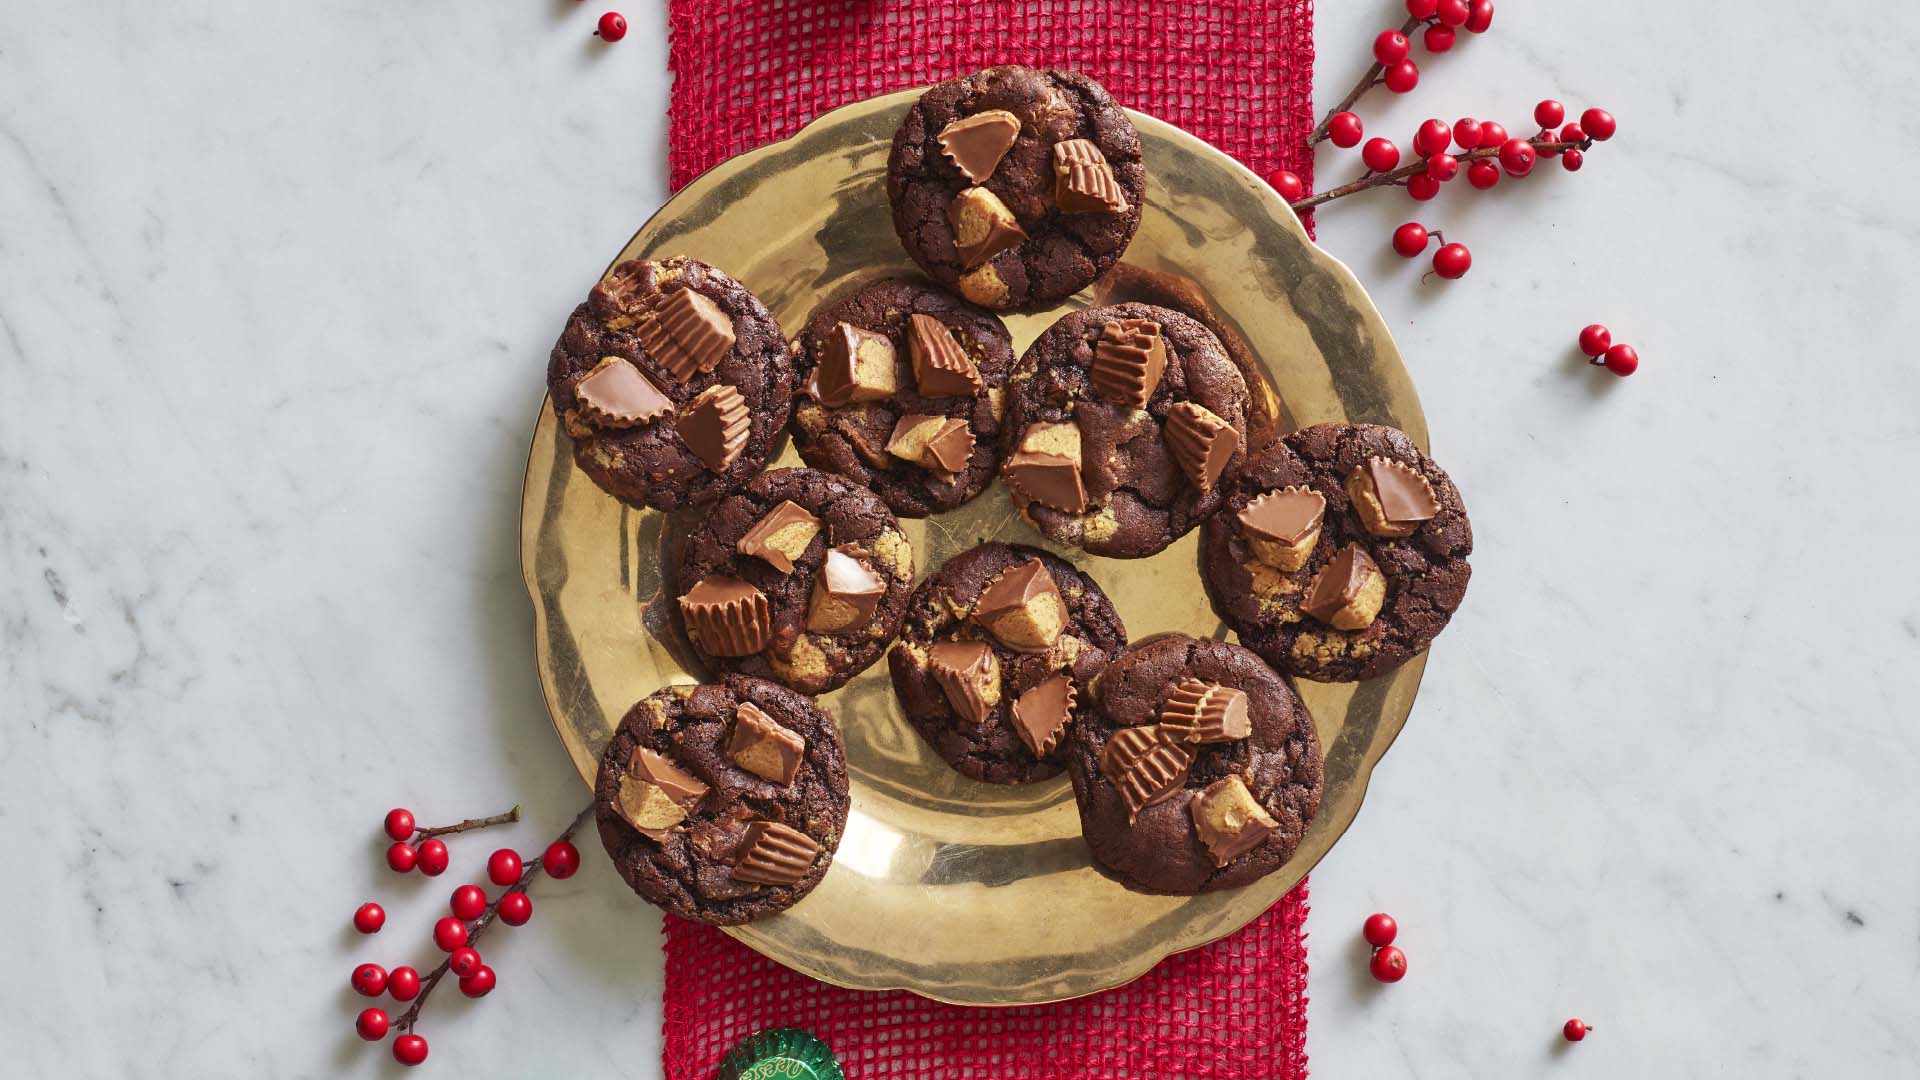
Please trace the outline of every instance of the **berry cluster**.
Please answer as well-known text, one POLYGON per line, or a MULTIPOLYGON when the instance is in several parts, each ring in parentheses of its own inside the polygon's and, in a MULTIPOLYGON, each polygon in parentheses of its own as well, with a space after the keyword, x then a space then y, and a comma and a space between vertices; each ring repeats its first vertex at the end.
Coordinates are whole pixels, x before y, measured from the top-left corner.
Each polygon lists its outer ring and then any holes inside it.
POLYGON ((1578 344, 1582 353, 1588 357, 1591 364, 1604 366, 1616 376, 1625 377, 1635 373, 1639 364, 1637 352, 1631 345, 1613 343, 1610 330, 1605 326, 1597 323, 1583 327, 1578 336, 1578 344))
POLYGON ((1494 11, 1493 0, 1406 0, 1407 20, 1397 29, 1382 30, 1373 41, 1374 63, 1342 101, 1336 105, 1308 137, 1309 148, 1329 138, 1338 146, 1349 147, 1358 144, 1361 133, 1357 117, 1349 110, 1373 86, 1383 85, 1396 95, 1412 91, 1419 83, 1419 68, 1411 58, 1411 35, 1418 31, 1428 52, 1438 54, 1452 50, 1457 40, 1457 30, 1464 29, 1477 35, 1490 29, 1494 11))
MULTIPOLYGON (((412 1030, 431 993, 450 972, 463 994, 473 999, 485 996, 495 988, 498 978, 477 950, 480 939, 495 920, 517 927, 529 922, 534 907, 525 889, 542 872, 555 879, 571 878, 580 865, 580 853, 570 839, 592 808, 585 811, 537 858, 526 862, 511 847, 494 850, 487 862, 487 880, 504 891, 492 899, 480 884, 466 883, 453 890, 449 900, 449 915, 439 918, 432 928, 433 943, 447 957, 424 977, 411 965, 388 970, 373 962, 355 966, 350 981, 355 992, 372 999, 386 994, 409 1007, 396 1018, 380 1007, 366 1007, 356 1016, 355 1029, 362 1039, 378 1043, 396 1028, 402 1033, 393 1041, 392 1054, 401 1065, 414 1066, 426 1061, 428 1042, 412 1030)), ((447 869, 447 847, 439 836, 519 820, 519 807, 507 813, 437 829, 417 830, 411 812, 394 808, 385 818, 385 832, 395 842, 386 855, 389 867, 400 873, 417 869, 432 877, 447 869)), ((352 923, 361 934, 376 934, 385 924, 385 911, 370 901, 356 910, 352 923)))

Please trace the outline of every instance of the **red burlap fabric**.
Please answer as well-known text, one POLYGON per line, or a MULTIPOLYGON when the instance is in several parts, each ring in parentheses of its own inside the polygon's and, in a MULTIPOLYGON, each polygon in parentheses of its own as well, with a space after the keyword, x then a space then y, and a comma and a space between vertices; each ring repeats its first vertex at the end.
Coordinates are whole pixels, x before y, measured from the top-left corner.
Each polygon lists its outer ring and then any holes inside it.
MULTIPOLYGON (((790 134, 834 105, 1006 62, 1076 68, 1099 78, 1121 103, 1170 121, 1206 139, 1261 173, 1282 165, 1310 179, 1312 39, 1312 0, 977 0, 669 0, 670 62, 675 78, 670 114, 671 183, 677 188, 721 159, 790 134)), ((1052 1006, 981 1009, 946 1006, 905 993, 848 991, 821 984, 768 961, 717 930, 667 917, 663 1057, 667 1080, 711 1080, 721 1058, 739 1040, 762 1028, 797 1025, 827 1040, 853 1080, 1176 1080, 1295 1080, 1306 1076, 1305 1032, 1307 887, 1305 883, 1247 928, 1215 944, 1169 958, 1127 987, 1052 1006)))

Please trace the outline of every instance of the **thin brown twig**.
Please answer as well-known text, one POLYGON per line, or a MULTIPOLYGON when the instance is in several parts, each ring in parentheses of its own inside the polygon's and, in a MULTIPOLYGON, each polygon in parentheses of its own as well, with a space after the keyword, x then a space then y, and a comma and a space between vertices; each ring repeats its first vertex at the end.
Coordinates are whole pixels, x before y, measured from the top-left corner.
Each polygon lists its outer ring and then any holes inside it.
MULTIPOLYGON (((1333 116, 1351 109, 1369 88, 1381 83, 1385 66, 1376 60, 1349 93, 1327 113, 1306 139, 1309 150, 1329 137, 1329 125, 1333 116)), ((1408 36, 1427 21, 1410 15, 1400 28, 1400 34, 1408 36)))
MULTIPOLYGON (((423 979, 417 996, 407 1009, 393 1023, 394 1029, 411 1033, 421 1011, 432 993, 450 970, 450 955, 423 979)), ((489 903, 486 910, 470 929, 467 941, 468 946, 475 947, 497 917, 499 897, 495 897, 489 903)), ((502 890, 501 897, 512 891, 525 891, 531 881, 543 871, 545 860, 544 854, 527 862, 520 877, 511 887, 502 890)), ((570 840, 593 812, 595 807, 590 803, 553 842, 570 840)), ((512 812, 517 816, 519 807, 512 812)))
POLYGON ((420 829, 416 832, 416 840, 439 836, 456 834, 497 825, 517 823, 521 816, 521 806, 515 805, 510 811, 483 818, 468 819, 453 825, 420 829))
MULTIPOLYGON (((1404 184, 1408 178, 1427 171, 1427 159, 1418 157, 1410 163, 1386 172, 1370 172, 1347 184, 1305 197, 1288 205, 1297 212, 1313 208, 1339 198, 1380 187, 1404 184)), ((1565 142, 1543 135, 1527 140, 1539 156, 1562 153, 1568 150, 1585 151, 1594 142, 1591 138, 1577 142, 1565 142)), ((1463 168, 1472 162, 1499 157, 1500 147, 1479 148, 1456 155, 1456 159, 1463 168)))

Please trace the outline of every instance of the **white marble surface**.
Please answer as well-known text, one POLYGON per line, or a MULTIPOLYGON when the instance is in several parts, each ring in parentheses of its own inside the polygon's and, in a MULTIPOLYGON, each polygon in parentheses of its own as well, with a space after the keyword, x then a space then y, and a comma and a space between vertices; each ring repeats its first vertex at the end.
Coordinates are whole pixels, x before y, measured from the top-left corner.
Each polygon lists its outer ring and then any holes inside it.
MULTIPOLYGON (((0 1030, 10 1075, 321 1076, 395 1071, 352 1039, 346 973, 358 958, 425 959, 421 935, 452 880, 394 882, 378 864, 375 824, 393 801, 435 820, 526 804, 530 820, 505 838, 530 847, 562 825, 582 795, 541 714, 515 557, 516 496, 539 367, 559 316, 663 193, 664 34, 651 4, 628 10, 635 32, 613 50, 587 38, 596 11, 565 0, 504 4, 322 2, 295 8, 188 0, 162 5, 0 5, 0 847, 9 857, 0 1030), (349 911, 370 894, 388 903, 392 925, 370 944, 344 930, 349 911)), ((1436 653, 1418 709, 1352 832, 1314 876, 1312 1054, 1317 1076, 1910 1076, 1920 1055, 1912 1004, 1920 987, 1919 572, 1907 554, 1920 520, 1907 467, 1920 453, 1915 309, 1911 50, 1920 11, 1850 0, 1787 26, 1760 13, 1628 0, 1615 4, 1504 4, 1493 33, 1433 62, 1413 99, 1365 110, 1402 138, 1422 116, 1491 113, 1515 127, 1540 95, 1610 106, 1624 127, 1577 178, 1557 171, 1418 208, 1387 194, 1328 209, 1321 237, 1369 282, 1417 375, 1441 457, 1466 490, 1480 538, 1472 598, 1436 653), (1385 251, 1387 230, 1413 215, 1472 245, 1477 265, 1464 282, 1428 283, 1385 251), (1385 992, 1366 981, 1353 931, 1377 907, 1399 915, 1413 973, 1385 992), (1597 318, 1642 349, 1642 373, 1621 384, 1571 362, 1573 331, 1597 318), (1570 1013, 1599 1027, 1569 1054, 1554 1039, 1570 1013)), ((491 947, 502 989, 475 1008, 450 995, 429 1016, 436 1065, 474 1075, 650 1076, 658 1069, 658 923, 590 850, 579 877, 538 889, 535 922, 491 947)), ((1389 4, 1320 12, 1321 95, 1344 91, 1389 4)), ((456 844, 457 867, 476 867, 491 843, 456 844)))

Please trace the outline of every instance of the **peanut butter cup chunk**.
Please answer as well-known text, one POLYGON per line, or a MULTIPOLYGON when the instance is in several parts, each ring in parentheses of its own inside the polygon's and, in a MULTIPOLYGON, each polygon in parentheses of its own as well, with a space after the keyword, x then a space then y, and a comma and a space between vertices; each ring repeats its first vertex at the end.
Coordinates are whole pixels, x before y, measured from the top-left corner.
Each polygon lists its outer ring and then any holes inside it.
POLYGON ((666 687, 636 704, 619 723, 601 759, 594 797, 597 830, 614 868, 639 896, 681 917, 717 925, 739 924, 781 911, 802 899, 825 876, 844 831, 849 803, 843 744, 832 718, 808 697, 765 680, 735 675, 716 685, 666 687))

